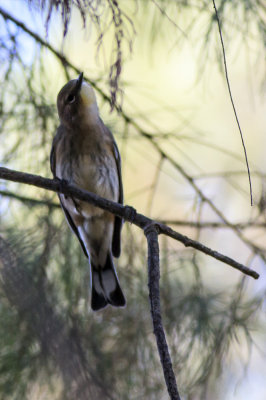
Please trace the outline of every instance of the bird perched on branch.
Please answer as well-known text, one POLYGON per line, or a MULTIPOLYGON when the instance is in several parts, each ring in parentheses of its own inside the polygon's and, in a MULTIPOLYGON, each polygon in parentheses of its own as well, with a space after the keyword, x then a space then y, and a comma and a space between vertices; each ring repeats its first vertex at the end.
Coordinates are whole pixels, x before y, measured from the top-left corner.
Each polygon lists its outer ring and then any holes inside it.
MULTIPOLYGON (((113 201, 123 204, 123 192, 121 176, 121 164, 119 152, 113 136, 109 129, 103 123, 99 115, 95 94, 91 86, 84 81, 82 72, 77 79, 69 81, 60 91, 57 98, 57 105, 60 123, 53 141, 50 160, 52 173, 54 177, 113 201)), ((70 227, 77 237, 85 254, 90 259, 92 288, 91 301, 91 306, 94 311, 104 308, 108 303, 119 308, 125 305, 125 298, 121 289, 113 262, 113 256, 120 257, 120 240, 122 224, 121 218, 87 203, 59 193, 60 203, 70 227)))

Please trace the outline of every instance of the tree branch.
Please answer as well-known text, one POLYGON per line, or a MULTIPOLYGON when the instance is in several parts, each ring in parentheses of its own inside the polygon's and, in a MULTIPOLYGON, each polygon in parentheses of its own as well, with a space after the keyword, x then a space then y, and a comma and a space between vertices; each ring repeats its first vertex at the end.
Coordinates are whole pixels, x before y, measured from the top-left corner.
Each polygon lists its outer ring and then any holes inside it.
POLYGON ((161 362, 163 368, 164 376, 168 391, 171 400, 180 400, 177 386, 175 376, 173 371, 171 359, 164 331, 161 314, 159 281, 160 277, 159 257, 158 230, 156 224, 152 223, 143 228, 146 236, 148 245, 148 281, 150 302, 154 333, 161 362))
MULTIPOLYGON (((78 74, 80 74, 81 70, 71 63, 63 54, 58 51, 51 45, 46 41, 41 38, 42 37, 30 29, 22 22, 13 17, 13 16, 0 7, 0 15, 6 20, 12 21, 15 25, 19 27, 32 38, 43 47, 47 48, 61 63, 65 69, 66 66, 70 68, 78 74)), ((95 82, 91 80, 86 77, 86 79, 91 85, 101 96, 101 97, 111 105, 111 100, 104 92, 95 82)), ((116 104, 115 107, 118 111, 118 107, 116 104)))
POLYGON ((161 223, 158 223, 143 215, 135 212, 132 220, 132 208, 128 206, 123 206, 119 204, 103 198, 97 195, 68 184, 64 184, 59 180, 44 178, 40 176, 12 170, 6 168, 0 167, 0 178, 7 180, 28 184, 48 190, 76 197, 76 198, 87 202, 121 217, 121 218, 134 224, 143 229, 149 224, 154 223, 158 226, 159 232, 164 234, 182 243, 187 247, 192 247, 220 261, 229 265, 245 274, 257 279, 259 278, 259 274, 255 271, 239 263, 233 259, 209 248, 199 242, 189 238, 175 231, 169 227, 161 223))
MULTIPOLYGON (((212 221, 199 221, 201 222, 194 221, 178 220, 172 219, 174 220, 157 220, 157 221, 167 225, 172 225, 181 226, 198 229, 231 229, 228 225, 222 222, 212 221)), ((256 221, 250 221, 246 222, 242 222, 234 223, 233 226, 237 229, 247 229, 256 228, 260 229, 262 228, 266 229, 266 222, 256 221)))
POLYGON ((59 204, 48 200, 40 200, 32 198, 25 196, 20 195, 7 190, 0 190, 0 196, 6 197, 8 198, 17 200, 25 204, 27 204, 31 206, 45 206, 53 208, 61 208, 59 204))

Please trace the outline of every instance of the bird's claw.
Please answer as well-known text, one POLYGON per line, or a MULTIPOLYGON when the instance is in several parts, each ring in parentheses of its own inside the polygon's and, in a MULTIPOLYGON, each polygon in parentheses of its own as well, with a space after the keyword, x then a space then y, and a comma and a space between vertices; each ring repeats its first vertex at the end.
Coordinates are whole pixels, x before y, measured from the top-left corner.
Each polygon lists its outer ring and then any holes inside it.
POLYGON ((125 206, 125 219, 128 221, 132 224, 134 222, 137 212, 133 207, 129 206, 125 206))
MULTIPOLYGON (((61 179, 57 177, 55 177, 55 179, 59 184, 59 189, 61 193, 64 191, 69 182, 65 179, 61 179)), ((68 197, 70 197, 78 213, 80 213, 80 207, 78 203, 73 196, 70 195, 70 196, 63 194, 65 199, 66 199, 67 201, 68 197)))
MULTIPOLYGON (((59 185, 59 191, 62 193, 65 189, 65 188, 68 183, 68 181, 64 179, 61 179, 57 177, 55 177, 55 179, 59 185)), ((64 194, 65 198, 67 198, 66 194, 65 196, 64 194)))

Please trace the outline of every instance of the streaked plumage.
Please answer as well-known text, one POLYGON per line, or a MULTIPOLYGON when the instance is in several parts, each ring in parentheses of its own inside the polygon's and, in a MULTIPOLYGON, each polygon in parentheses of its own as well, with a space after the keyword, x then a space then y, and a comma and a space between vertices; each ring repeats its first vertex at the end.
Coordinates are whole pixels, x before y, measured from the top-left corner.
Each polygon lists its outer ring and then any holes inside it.
MULTIPOLYGON (((123 193, 121 175, 121 168, 119 152, 112 134, 99 117, 95 95, 91 86, 83 80, 82 73, 78 79, 69 81, 58 94, 57 103, 60 125, 54 138, 51 153, 51 167, 54 177, 65 180, 72 184, 111 200, 123 203, 123 193)), ((120 253, 120 237, 122 225, 122 220, 105 211, 84 202, 60 194, 59 197, 61 205, 70 226, 78 238, 86 256, 90 258, 91 270, 92 292, 91 306, 94 311, 105 307, 108 303, 114 306, 125 306, 125 299, 117 278, 112 256, 119 257, 120 253)))

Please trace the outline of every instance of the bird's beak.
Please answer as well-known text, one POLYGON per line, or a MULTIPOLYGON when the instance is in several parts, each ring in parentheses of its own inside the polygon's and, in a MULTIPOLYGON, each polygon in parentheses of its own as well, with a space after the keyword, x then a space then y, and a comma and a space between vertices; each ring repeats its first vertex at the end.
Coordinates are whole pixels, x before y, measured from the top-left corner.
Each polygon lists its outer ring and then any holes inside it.
POLYGON ((81 73, 80 74, 77 80, 77 82, 75 88, 75 93, 77 94, 80 90, 82 85, 83 79, 83 72, 81 73))

